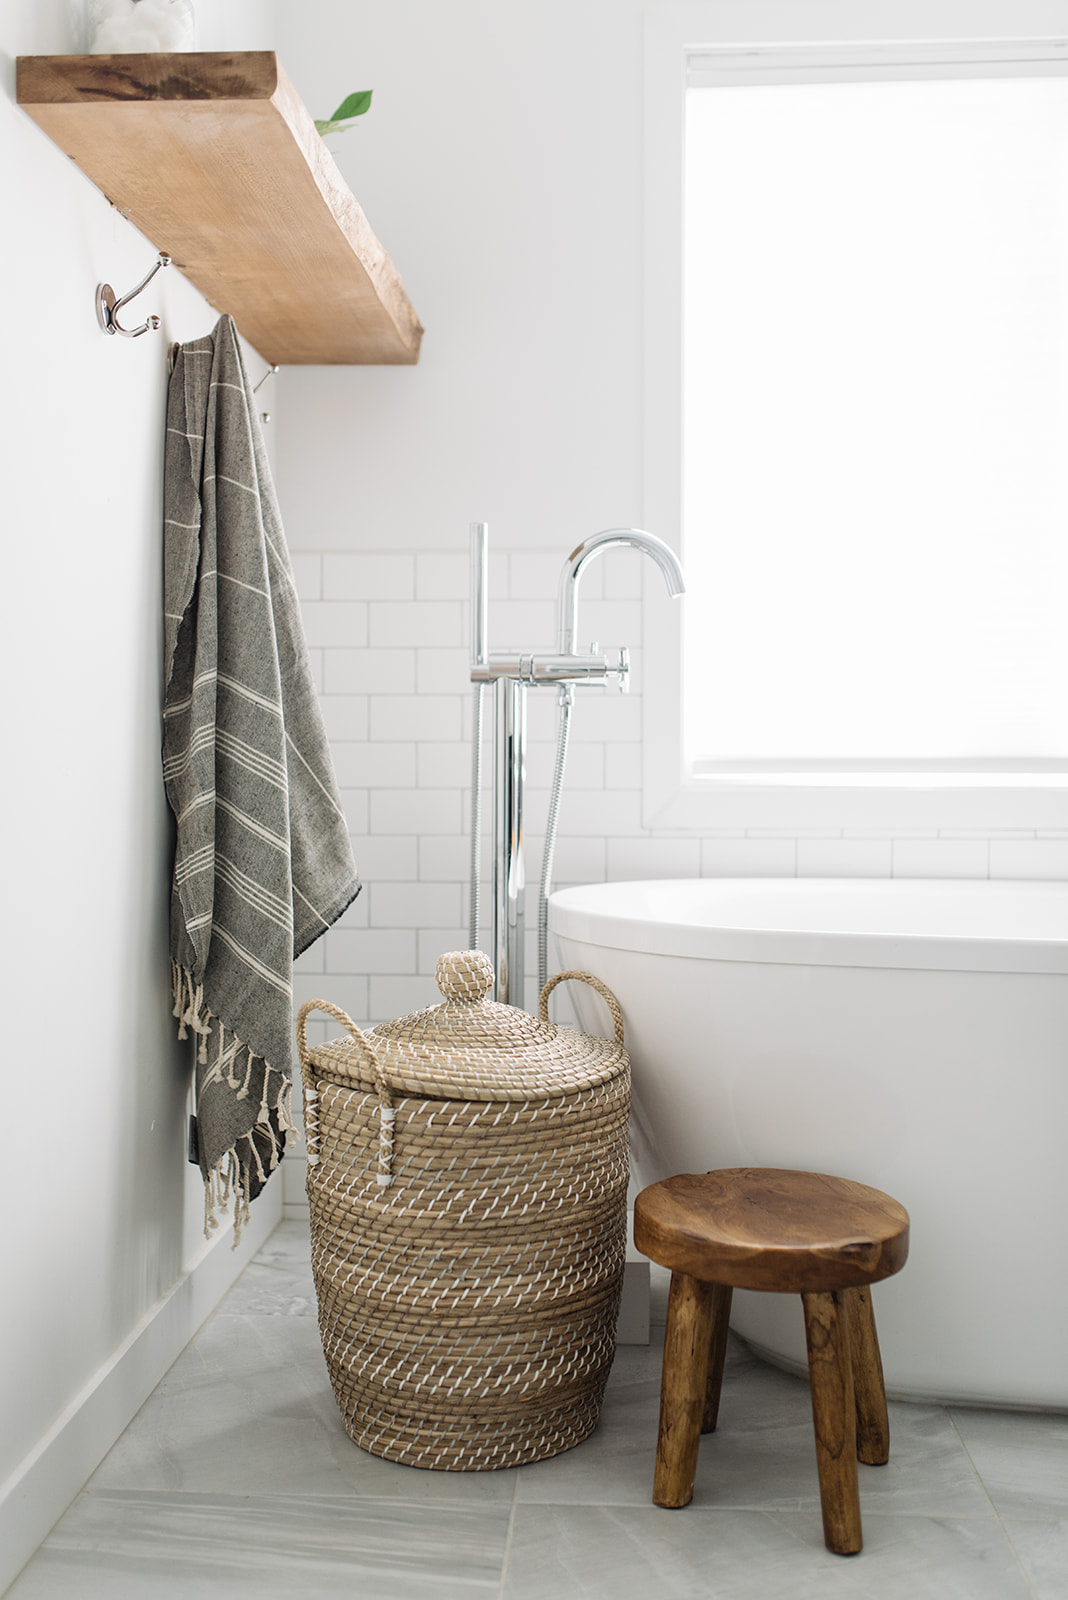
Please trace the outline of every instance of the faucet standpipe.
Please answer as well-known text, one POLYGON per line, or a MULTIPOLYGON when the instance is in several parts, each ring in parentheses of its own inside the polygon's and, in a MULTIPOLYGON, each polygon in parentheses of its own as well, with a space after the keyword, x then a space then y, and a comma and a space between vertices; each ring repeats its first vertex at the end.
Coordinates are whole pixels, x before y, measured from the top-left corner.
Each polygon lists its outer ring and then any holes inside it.
POLYGON ((471 525, 472 623, 471 681, 475 685, 472 832, 471 945, 477 948, 481 697, 485 684, 495 685, 495 788, 493 830, 493 957, 495 973, 495 1000, 523 1007, 525 874, 523 859, 523 791, 525 775, 525 699, 527 688, 557 685, 560 717, 556 764, 547 821, 539 898, 539 992, 546 980, 547 905, 575 685, 615 682, 621 692, 628 690, 630 663, 627 648, 604 652, 595 643, 586 654, 576 652, 578 584, 587 561, 609 548, 637 548, 657 562, 671 596, 682 594, 686 585, 679 560, 662 540, 639 529, 614 528, 598 533, 570 553, 561 574, 559 597, 559 647, 556 653, 492 655, 487 651, 488 528, 482 523, 471 525))

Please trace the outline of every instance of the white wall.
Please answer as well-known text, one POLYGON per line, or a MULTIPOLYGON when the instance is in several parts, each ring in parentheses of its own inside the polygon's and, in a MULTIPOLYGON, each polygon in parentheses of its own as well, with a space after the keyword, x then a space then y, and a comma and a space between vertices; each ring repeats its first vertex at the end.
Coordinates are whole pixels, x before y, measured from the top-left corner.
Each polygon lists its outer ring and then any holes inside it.
MULTIPOLYGON (((122 294, 148 270, 155 252, 15 104, 15 55, 68 52, 74 45, 65 4, 8 0, 0 13, 3 83, 0 105, 0 278, 6 311, 0 418, 4 496, 2 678, 4 778, 0 798, 5 920, 3 955, 6 1138, 0 1173, 0 1274, 4 1303, 0 1339, 0 1589, 79 1484, 63 1474, 80 1450, 85 1471, 108 1426, 121 1427, 161 1374, 114 1378, 116 1363, 203 1250, 201 1183, 183 1148, 189 1059, 174 1037, 167 944, 170 832, 160 772, 162 450, 168 344, 208 332, 217 315, 176 273, 161 275, 134 307, 162 315, 162 330, 136 341, 106 338, 95 323, 94 290, 105 279, 122 294), (60 1469, 40 1467, 51 1441, 107 1377, 109 1419, 94 1424, 77 1448, 57 1449, 60 1469)), ((258 43, 270 43, 271 6, 260 6, 258 43)), ((168 1334, 180 1340, 184 1307, 168 1334)))
MULTIPOLYGON (((351 88, 374 88, 373 110, 331 148, 401 273, 427 330, 419 366, 408 369, 291 369, 279 377, 286 408, 279 463, 279 487, 301 583, 366 893, 302 964, 302 994, 323 993, 367 1021, 434 1001, 433 964, 439 950, 466 942, 467 525, 472 518, 489 521, 493 559, 492 647, 551 644, 556 577, 566 551, 599 527, 642 522, 642 0, 557 0, 490 6, 479 0, 404 0, 336 6, 321 0, 283 15, 279 50, 307 101, 323 115, 351 88)), ((743 826, 727 832, 652 834, 640 825, 641 649, 631 698, 581 690, 558 858, 559 881, 700 874, 1068 877, 1068 833, 876 833, 831 826, 804 835, 743 826)), ((584 639, 641 646, 643 615, 634 557, 611 553, 584 580, 579 626, 584 639)), ((551 695, 531 696, 529 878, 537 872, 554 721, 551 695)), ((930 7, 874 2, 851 9, 874 37, 888 14, 922 29, 930 7)), ((956 7, 977 31, 1005 32, 1005 3, 956 7)), ((757 8, 745 0, 723 0, 723 23, 742 37, 757 8)), ((1057 7, 1031 0, 1028 20, 1054 30, 1057 7)), ((669 608, 653 572, 644 606, 669 608)), ((787 32, 792 6, 779 5, 787 32)))
POLYGON ((495 542, 565 551, 590 530, 639 511, 640 255, 640 0, 552 0, 492 5, 480 0, 360 0, 348 6, 315 0, 280 13, 280 54, 314 115, 326 115, 350 87, 374 89, 372 111, 329 146, 402 276, 427 332, 417 368, 286 372, 290 403, 279 471, 291 541, 321 549, 450 548, 465 545, 469 519, 488 520, 495 542))

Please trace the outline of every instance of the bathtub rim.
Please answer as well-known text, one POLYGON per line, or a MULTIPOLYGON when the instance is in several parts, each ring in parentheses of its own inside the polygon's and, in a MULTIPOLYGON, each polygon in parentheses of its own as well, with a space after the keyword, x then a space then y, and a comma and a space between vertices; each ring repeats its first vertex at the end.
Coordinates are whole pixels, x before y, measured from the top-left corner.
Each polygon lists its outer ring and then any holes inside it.
POLYGON ((1057 880, 1012 880, 748 877, 641 879, 588 884, 557 890, 549 899, 549 931, 576 942, 673 958, 782 964, 1068 975, 1068 882, 1057 880), (942 889, 957 896, 1064 902, 1066 934, 1063 938, 904 932, 748 927, 724 921, 707 925, 626 913, 611 904, 631 889, 677 891, 685 884, 720 887, 732 893, 786 891, 792 899, 833 886, 836 898, 844 904, 851 890, 876 892, 905 900, 910 892, 942 889))

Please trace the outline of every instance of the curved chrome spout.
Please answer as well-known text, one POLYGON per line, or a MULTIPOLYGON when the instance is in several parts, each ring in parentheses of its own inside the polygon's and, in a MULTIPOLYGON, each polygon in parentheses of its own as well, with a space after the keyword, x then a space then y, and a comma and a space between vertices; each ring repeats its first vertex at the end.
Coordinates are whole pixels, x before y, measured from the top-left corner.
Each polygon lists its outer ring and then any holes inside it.
POLYGON ((579 545, 567 558, 561 573, 558 602, 559 610, 559 654, 574 654, 577 628, 578 583, 588 561, 606 549, 629 546, 641 550, 655 561, 663 576, 670 596, 676 597, 685 592, 686 585, 682 567, 676 555, 662 539, 643 530, 631 528, 615 528, 601 531, 579 545))

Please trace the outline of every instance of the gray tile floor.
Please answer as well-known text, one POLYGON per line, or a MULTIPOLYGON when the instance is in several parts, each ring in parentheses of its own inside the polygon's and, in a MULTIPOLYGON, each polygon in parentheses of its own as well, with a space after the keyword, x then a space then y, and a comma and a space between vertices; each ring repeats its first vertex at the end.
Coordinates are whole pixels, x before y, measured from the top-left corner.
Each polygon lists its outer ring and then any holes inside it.
POLYGON ((347 1440, 334 1406, 318 1342, 305 1224, 285 1221, 162 1382, 8 1594, 10 1600, 192 1600, 208 1596, 380 1600, 803 1600, 1064 1600, 1068 1595, 1068 1417, 892 1404, 892 1458, 886 1468, 860 1468, 865 1551, 855 1558, 832 1557, 823 1547, 807 1386, 732 1345, 719 1430, 703 1442, 694 1500, 684 1511, 664 1511, 650 1505, 665 1285, 657 1279, 653 1345, 619 1349, 600 1426, 586 1443, 553 1460, 494 1474, 433 1473, 393 1465, 367 1455, 347 1440))

